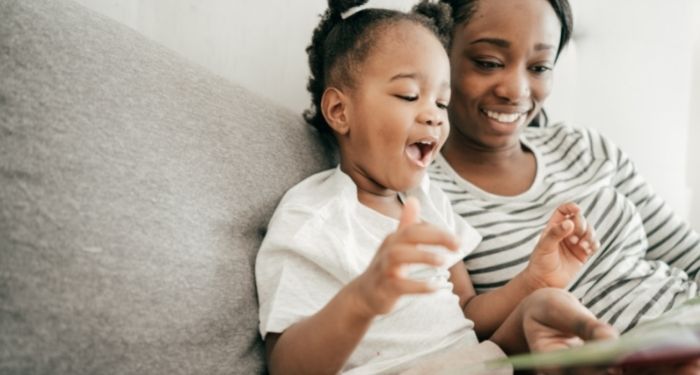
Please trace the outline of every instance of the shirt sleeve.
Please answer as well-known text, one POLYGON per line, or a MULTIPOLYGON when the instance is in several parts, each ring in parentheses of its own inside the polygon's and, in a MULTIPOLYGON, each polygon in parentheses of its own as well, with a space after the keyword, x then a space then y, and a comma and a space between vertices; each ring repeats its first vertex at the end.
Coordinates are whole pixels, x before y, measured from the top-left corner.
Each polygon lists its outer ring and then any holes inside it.
POLYGON ((626 196, 632 203, 641 217, 648 242, 648 247, 645 257, 651 260, 661 260, 674 267, 682 269, 692 276, 698 273, 700 266, 700 237, 697 232, 692 229, 687 222, 677 215, 665 201, 655 193, 646 180, 640 175, 631 159, 620 149, 607 139, 591 130, 589 132, 592 141, 599 144, 606 156, 610 160, 617 166, 615 175, 612 182, 615 189, 626 196))
POLYGON ((318 249, 327 248, 324 242, 333 236, 322 236, 319 231, 312 231, 316 234, 311 236, 309 232, 314 225, 313 216, 302 210, 282 208, 273 217, 256 259, 256 280, 259 304, 259 327, 263 340, 269 332, 281 333, 294 323, 314 314, 327 304, 342 286, 341 282, 330 272, 324 268, 324 262, 329 262, 318 249))

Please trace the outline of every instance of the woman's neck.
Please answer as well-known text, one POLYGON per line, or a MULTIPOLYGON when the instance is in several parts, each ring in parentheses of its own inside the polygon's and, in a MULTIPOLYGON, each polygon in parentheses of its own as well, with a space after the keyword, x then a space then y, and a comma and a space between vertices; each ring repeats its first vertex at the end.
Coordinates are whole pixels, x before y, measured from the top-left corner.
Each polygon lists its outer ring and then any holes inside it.
POLYGON ((491 147, 475 141, 463 135, 451 135, 447 140, 442 150, 443 156, 449 161, 452 166, 464 167, 473 166, 484 166, 501 170, 507 170, 524 158, 531 151, 524 147, 518 139, 498 147, 491 147))
POLYGON ((479 143, 462 136, 454 136, 450 135, 441 153, 450 165, 461 177, 485 191, 496 195, 509 196, 518 195, 528 190, 532 185, 535 179, 537 170, 535 155, 517 139, 500 147, 490 147, 479 143))

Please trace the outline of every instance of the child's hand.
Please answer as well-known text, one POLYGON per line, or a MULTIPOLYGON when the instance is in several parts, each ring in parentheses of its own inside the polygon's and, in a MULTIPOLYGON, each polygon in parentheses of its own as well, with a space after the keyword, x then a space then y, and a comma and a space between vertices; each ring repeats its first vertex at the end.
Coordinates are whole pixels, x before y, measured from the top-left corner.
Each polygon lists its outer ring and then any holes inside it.
POLYGON ((545 228, 539 241, 532 254, 526 271, 532 279, 535 287, 549 287, 562 288, 566 287, 590 256, 598 249, 599 245, 595 237, 593 228, 587 222, 580 212, 580 208, 574 203, 568 203, 558 207, 545 228))
POLYGON ((445 260, 440 256, 431 252, 419 249, 419 245, 433 245, 442 246, 453 251, 458 250, 458 241, 454 236, 432 225, 419 222, 419 204, 415 198, 409 198, 405 204, 397 231, 389 235, 382 244, 365 272, 355 280, 358 291, 358 301, 363 312, 371 316, 388 313, 401 295, 408 294, 429 293, 435 291, 435 286, 428 283, 412 280, 406 277, 405 271, 406 265, 419 263, 434 266, 441 266, 445 260))

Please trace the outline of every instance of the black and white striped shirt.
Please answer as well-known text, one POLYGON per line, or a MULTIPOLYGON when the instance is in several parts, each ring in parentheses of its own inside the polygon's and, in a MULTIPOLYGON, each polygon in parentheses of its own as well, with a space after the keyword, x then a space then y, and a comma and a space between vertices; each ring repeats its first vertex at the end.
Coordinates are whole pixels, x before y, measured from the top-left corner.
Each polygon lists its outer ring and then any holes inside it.
POLYGON ((483 242, 464 260, 477 292, 483 292, 502 286, 526 267, 530 255, 549 217, 560 204, 571 201, 578 203, 588 221, 594 227, 601 246, 568 288, 601 319, 624 331, 643 321, 653 318, 697 294, 700 277, 700 237, 659 198, 636 170, 630 159, 611 142, 594 131, 556 125, 548 128, 528 128, 523 132, 522 141, 535 155, 537 162, 536 178, 529 190, 517 196, 499 196, 485 192, 457 175, 441 155, 431 166, 429 172, 432 180, 446 192, 455 210, 483 236, 483 242))

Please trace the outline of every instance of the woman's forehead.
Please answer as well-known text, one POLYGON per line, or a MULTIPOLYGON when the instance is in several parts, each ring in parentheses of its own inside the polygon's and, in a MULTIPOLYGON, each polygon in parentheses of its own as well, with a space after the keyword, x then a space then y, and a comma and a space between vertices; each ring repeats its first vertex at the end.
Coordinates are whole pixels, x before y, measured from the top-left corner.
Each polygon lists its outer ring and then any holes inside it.
POLYGON ((470 38, 491 37, 509 39, 515 36, 530 35, 536 34, 539 43, 557 43, 560 36, 561 25, 554 10, 547 0, 479 0, 474 13, 466 23, 457 26, 454 34, 455 38, 470 38))

